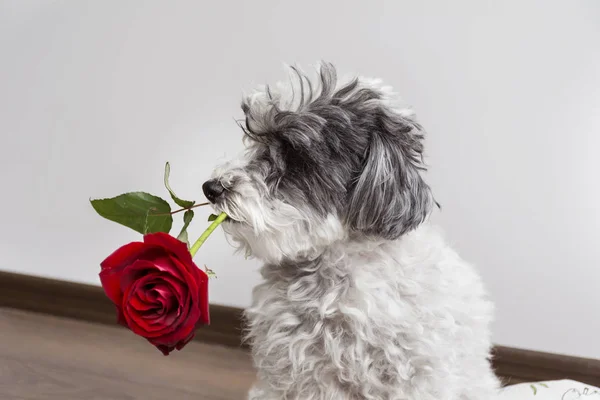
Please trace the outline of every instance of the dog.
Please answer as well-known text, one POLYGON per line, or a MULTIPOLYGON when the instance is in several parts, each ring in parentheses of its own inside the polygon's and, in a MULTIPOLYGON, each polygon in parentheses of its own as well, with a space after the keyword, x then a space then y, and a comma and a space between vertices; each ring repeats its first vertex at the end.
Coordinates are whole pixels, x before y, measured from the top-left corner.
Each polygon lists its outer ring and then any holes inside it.
POLYGON ((428 220, 437 203, 422 176, 424 131, 412 112, 379 80, 357 77, 346 80, 338 79, 334 65, 321 62, 314 79, 296 67, 290 67, 290 82, 260 88, 244 97, 241 107, 246 119, 239 121, 247 147, 243 155, 216 168, 210 180, 203 184, 203 190, 215 210, 229 214, 222 227, 245 254, 262 259, 262 282, 254 289, 252 305, 246 310, 247 332, 258 379, 247 397, 251 400, 478 400, 494 398, 500 386, 490 363, 491 341, 489 328, 494 308, 476 270, 445 243, 441 232, 428 220))

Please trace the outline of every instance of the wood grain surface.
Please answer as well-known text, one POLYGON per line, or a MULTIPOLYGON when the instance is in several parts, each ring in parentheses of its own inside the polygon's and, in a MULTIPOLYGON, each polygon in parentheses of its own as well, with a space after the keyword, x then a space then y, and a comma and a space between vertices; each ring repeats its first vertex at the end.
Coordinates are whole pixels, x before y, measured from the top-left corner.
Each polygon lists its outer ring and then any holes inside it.
POLYGON ((197 342, 191 342, 181 351, 166 357, 143 339, 124 329, 116 327, 11 309, 0 309, 0 400, 132 400, 137 399, 160 400, 182 400, 186 399, 209 400, 232 400, 245 399, 247 391, 255 378, 249 355, 244 350, 197 342))
MULTIPOLYGON (((12 311, 2 311, 0 324, 0 357, 9 357, 3 347, 20 348, 21 342, 27 339, 33 348, 48 340, 56 340, 56 328, 84 349, 82 340, 96 332, 110 332, 110 338, 98 345, 87 341, 92 362, 97 347, 110 350, 112 346, 106 345, 116 338, 125 340, 121 346, 130 361, 139 356, 155 368, 172 363, 171 357, 177 360, 188 357, 190 344, 183 353, 173 354, 165 364, 159 362, 151 347, 123 328, 116 325, 116 316, 114 307, 104 294, 101 287, 0 271, 0 308, 15 309, 76 319, 76 322, 59 318, 43 317, 37 314, 25 314, 12 311), (69 326, 87 326, 87 333, 80 337, 76 330, 71 334, 65 324, 82 324, 69 326), (19 314, 21 319, 33 318, 38 322, 21 321, 21 328, 16 323, 13 328, 7 319, 10 315, 14 320, 19 314), (30 330, 24 333, 22 340, 15 329, 30 330), (46 320, 49 326, 43 325, 46 320), (8 324, 9 330, 3 327, 8 324)), ((546 353, 500 346, 494 348, 493 366, 504 384, 560 379, 572 379, 600 387, 600 360, 546 353)), ((242 341, 242 310, 220 305, 211 305, 211 325, 198 330, 196 340, 193 353, 197 355, 202 368, 206 368, 203 357, 208 357, 207 363, 215 362, 217 348, 228 359, 227 351, 233 351, 232 368, 239 365, 241 371, 249 371, 249 357, 240 348, 242 341), (211 344, 230 346, 230 350, 209 345, 211 344)), ((11 397, 4 394, 7 373, 17 374, 14 360, 10 362, 14 365, 7 370, 7 362, 0 364, 0 399, 49 399, 70 397, 11 397)), ((201 392, 196 385, 191 398, 204 399, 245 399, 241 393, 235 397, 226 397, 230 387, 224 384, 228 377, 216 385, 225 385, 224 397, 211 391, 201 392)), ((172 398, 168 397, 138 397, 121 393, 121 397, 99 396, 103 399, 172 398)), ((225 373, 234 374, 233 383, 239 371, 232 369, 225 373)), ((84 393, 84 397, 69 398, 95 399, 84 393)), ((185 390, 181 396, 172 399, 186 399, 185 390)), ((29 368, 39 368, 31 360, 29 368)), ((64 351, 69 351, 69 346, 64 344, 64 351)), ((157 378, 155 382, 164 382, 157 378)), ((118 359, 120 364, 126 362, 118 359)), ((40 360, 41 364, 48 361, 40 360)))

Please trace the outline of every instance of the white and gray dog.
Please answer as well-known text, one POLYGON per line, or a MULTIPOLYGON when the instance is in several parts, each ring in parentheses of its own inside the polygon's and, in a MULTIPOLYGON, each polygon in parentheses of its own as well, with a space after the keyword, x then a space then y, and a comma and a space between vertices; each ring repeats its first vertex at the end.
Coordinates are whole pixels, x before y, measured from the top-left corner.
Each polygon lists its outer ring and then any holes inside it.
POLYGON ((223 227, 243 251, 264 261, 261 272, 264 282, 254 289, 252 306, 247 310, 248 336, 259 378, 248 397, 253 400, 482 400, 494 398, 499 384, 489 363, 491 306, 477 272, 451 249, 427 219, 436 203, 423 177, 423 131, 410 110, 398 103, 390 89, 376 80, 361 78, 338 82, 334 66, 324 63, 318 68, 318 78, 314 81, 294 67, 291 82, 261 89, 246 97, 242 104, 247 149, 243 156, 216 169, 212 179, 203 184, 204 192, 217 211, 225 211, 230 217, 223 227))

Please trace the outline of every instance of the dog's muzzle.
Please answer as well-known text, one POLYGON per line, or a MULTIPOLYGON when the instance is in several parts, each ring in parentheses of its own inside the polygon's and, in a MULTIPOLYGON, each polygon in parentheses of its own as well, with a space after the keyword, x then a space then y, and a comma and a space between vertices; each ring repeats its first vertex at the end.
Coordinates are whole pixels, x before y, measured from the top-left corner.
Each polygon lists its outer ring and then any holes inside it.
POLYGON ((216 179, 212 179, 207 181, 202 185, 202 189, 206 197, 210 202, 214 204, 218 199, 224 195, 225 189, 220 182, 216 179))

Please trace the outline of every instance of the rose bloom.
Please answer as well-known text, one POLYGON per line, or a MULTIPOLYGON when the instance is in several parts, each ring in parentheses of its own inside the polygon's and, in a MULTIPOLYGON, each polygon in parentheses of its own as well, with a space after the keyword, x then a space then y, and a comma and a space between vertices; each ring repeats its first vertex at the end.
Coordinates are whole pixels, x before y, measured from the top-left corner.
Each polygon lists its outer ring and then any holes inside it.
POLYGON ((117 308, 118 322, 146 339, 166 355, 175 349, 180 350, 194 337, 196 326, 209 324, 208 283, 208 275, 196 266, 185 244, 177 239, 165 233, 154 233, 145 235, 142 242, 132 242, 118 249, 101 263, 100 279, 105 293, 117 308))

